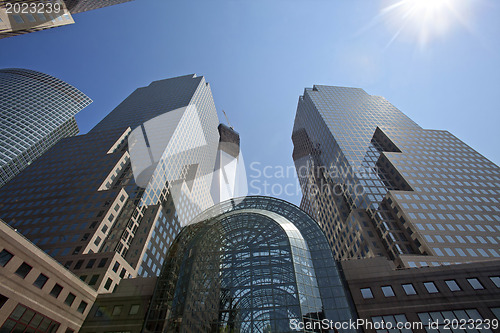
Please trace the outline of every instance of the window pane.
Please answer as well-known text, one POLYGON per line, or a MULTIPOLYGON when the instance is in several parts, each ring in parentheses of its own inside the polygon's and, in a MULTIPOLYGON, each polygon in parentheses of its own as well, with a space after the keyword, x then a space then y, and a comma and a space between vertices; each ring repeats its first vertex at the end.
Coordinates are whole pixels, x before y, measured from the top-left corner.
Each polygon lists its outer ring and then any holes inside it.
POLYGON ((114 306, 112 314, 114 316, 120 315, 122 310, 122 305, 117 305, 115 306, 114 306))
POLYGON ((362 290, 361 288, 361 293, 363 298, 365 299, 369 299, 373 298, 373 296, 372 292, 370 288, 363 288, 362 290))
POLYGON ((77 310, 78 312, 83 313, 85 310, 88 304, 84 301, 81 301, 81 302, 77 310))
POLYGON ((16 271, 15 274, 16 274, 24 279, 28 274, 31 270, 33 268, 29 265, 23 262, 16 271))
POLYGON ((500 277, 496 276, 497 277, 490 277, 490 280, 495 284, 497 288, 500 288, 500 277))
POLYGON ((448 280, 446 281, 445 281, 448 287, 451 291, 460 291, 461 289, 455 280, 448 280))
POLYGON ((56 298, 58 297, 63 288, 58 284, 56 284, 53 288, 50 293, 50 295, 56 298))
POLYGON ((5 266, 10 260, 13 256, 10 252, 4 249, 0 253, 0 265, 1 267, 5 267, 5 266))
POLYGON ((95 285, 99 277, 99 275, 93 275, 90 280, 89 283, 90 286, 95 285))
POLYGON ((129 313, 130 315, 134 315, 138 313, 140 306, 141 305, 135 304, 131 306, 129 313))
POLYGON ((472 287, 477 290, 484 289, 483 285, 480 282, 477 278, 469 278, 467 280, 472 287))
POLYGON ((107 290, 109 290, 110 287, 112 283, 113 282, 111 278, 108 278, 105 284, 104 288, 107 290))
POLYGON ((413 285, 411 284, 403 284, 402 286, 407 296, 408 295, 416 295, 416 290, 415 290, 413 285))
POLYGON ((424 285, 428 292, 431 293, 437 293, 439 292, 437 288, 433 282, 425 282, 424 285))
POLYGON ((40 274, 36 280, 33 284, 35 286, 41 289, 42 289, 46 282, 47 282, 48 278, 48 277, 43 274, 40 274))
POLYGON ((74 294, 70 293, 69 293, 65 301, 65 304, 69 306, 71 306, 73 303, 76 297, 74 294))
POLYGON ((391 286, 383 286, 382 289, 383 293, 385 297, 390 297, 395 296, 394 292, 391 286))

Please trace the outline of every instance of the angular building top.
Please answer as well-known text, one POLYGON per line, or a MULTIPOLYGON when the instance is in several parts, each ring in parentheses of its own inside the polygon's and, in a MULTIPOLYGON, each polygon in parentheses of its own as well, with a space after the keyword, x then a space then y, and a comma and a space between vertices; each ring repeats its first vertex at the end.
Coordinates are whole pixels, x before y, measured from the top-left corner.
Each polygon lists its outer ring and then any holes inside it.
POLYGON ((77 134, 79 129, 73 116, 92 102, 90 98, 68 83, 46 74, 31 70, 23 69, 1 69, 0 75, 0 187, 8 181, 62 138, 77 134))
POLYGON ((500 227, 499 194, 500 168, 448 132, 423 129, 381 97, 367 95, 362 89, 322 86, 306 89, 299 99, 292 138, 294 145, 293 157, 303 192, 302 207, 312 215, 323 228, 338 259, 385 256, 393 260, 400 267, 433 266, 499 258, 500 227))
POLYGON ((151 82, 150 86, 138 88, 122 102, 93 128, 90 132, 104 131, 113 129, 130 127, 133 129, 154 118, 171 111, 176 110, 189 105, 191 101, 195 102, 195 92, 204 88, 199 86, 201 81, 205 82, 204 78, 195 74, 183 76, 151 82))

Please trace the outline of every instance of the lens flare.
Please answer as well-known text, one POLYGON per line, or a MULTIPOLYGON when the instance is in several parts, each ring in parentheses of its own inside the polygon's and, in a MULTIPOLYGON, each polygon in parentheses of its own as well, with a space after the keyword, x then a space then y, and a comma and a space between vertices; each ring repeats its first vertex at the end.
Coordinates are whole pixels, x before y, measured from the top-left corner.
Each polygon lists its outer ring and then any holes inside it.
POLYGON ((422 48, 434 40, 447 34, 452 28, 458 24, 467 27, 467 21, 466 14, 468 7, 469 0, 400 0, 383 7, 381 11, 380 16, 388 25, 390 29, 395 31, 389 44, 398 38, 401 38, 411 42, 415 42, 422 48))

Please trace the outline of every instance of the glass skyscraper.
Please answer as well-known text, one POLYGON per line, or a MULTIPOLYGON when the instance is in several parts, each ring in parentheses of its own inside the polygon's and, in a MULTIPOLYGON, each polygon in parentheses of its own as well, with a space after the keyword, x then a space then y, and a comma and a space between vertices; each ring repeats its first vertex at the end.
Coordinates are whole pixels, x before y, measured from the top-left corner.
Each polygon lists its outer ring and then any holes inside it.
MULTIPOLYGON (((195 222, 182 230, 170 249, 155 290, 144 327, 144 332, 320 332, 321 321, 339 325, 356 319, 337 265, 323 233, 314 220, 297 207, 284 201, 267 197, 247 197, 237 202, 233 199, 212 207, 196 218, 195 222)), ((347 326, 342 332, 356 332, 347 326)))
POLYGON ((91 99, 77 89, 65 82, 46 74, 31 70, 30 69, 0 69, 0 187, 11 179, 61 139, 70 136, 75 135, 79 132, 74 115, 91 103, 91 99))
POLYGON ((239 149, 239 135, 230 129, 232 140, 219 134, 223 129, 219 124, 210 86, 203 77, 188 75, 180 77, 152 82, 149 86, 137 89, 87 134, 64 139, 0 190, 0 217, 81 278, 100 292, 111 292, 123 277, 154 276, 159 274, 167 249, 183 225, 192 218, 214 204, 211 193, 213 189, 212 178, 218 171, 214 170, 222 141, 238 142, 233 148, 239 149))
POLYGON ((392 260, 400 267, 436 266, 446 264, 489 260, 499 258, 500 226, 499 188, 500 171, 498 167, 447 131, 423 129, 382 97, 368 95, 363 89, 316 85, 312 88, 307 88, 299 99, 292 137, 294 146, 293 157, 303 192, 301 206, 316 219, 327 235, 336 258, 343 259, 384 256, 392 260))

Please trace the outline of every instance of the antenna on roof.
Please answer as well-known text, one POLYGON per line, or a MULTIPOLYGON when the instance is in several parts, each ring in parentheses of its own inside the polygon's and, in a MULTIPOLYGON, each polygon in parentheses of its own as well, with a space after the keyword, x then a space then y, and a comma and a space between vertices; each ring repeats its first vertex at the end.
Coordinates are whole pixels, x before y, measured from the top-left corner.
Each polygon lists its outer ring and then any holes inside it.
POLYGON ((234 129, 231 125, 227 116, 226 112, 223 110, 222 111, 223 113, 229 126, 233 131, 234 129))

